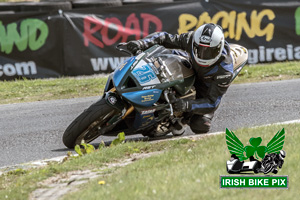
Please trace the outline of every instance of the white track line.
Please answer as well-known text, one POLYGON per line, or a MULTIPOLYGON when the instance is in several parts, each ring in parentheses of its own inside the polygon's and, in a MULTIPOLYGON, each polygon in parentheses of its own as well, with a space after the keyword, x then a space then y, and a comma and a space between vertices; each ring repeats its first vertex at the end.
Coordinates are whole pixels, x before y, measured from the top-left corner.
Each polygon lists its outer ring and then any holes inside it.
MULTIPOLYGON (((59 156, 61 157, 57 157, 49 159, 39 160, 21 164, 14 165, 10 166, 0 167, 0 175, 9 171, 15 170, 18 169, 24 169, 35 168, 43 166, 46 166, 48 163, 53 162, 62 162, 65 157, 68 157, 66 156, 59 156)), ((185 139, 183 138, 192 139, 198 139, 209 136, 216 135, 224 134, 226 132, 216 132, 212 133, 203 134, 195 135, 191 135, 180 137, 176 137, 168 139, 164 139, 163 141, 170 140, 185 139)), ((269 126, 274 125, 283 125, 296 123, 300 123, 300 119, 298 120, 294 120, 281 122, 263 125, 251 127, 253 128, 269 126)), ((151 141, 154 142, 159 142, 162 140, 157 140, 159 141, 151 141)))
MULTIPOLYGON (((176 137, 168 139, 164 139, 164 141, 167 140, 173 140, 186 138, 189 139, 198 139, 209 136, 223 134, 225 133, 225 131, 217 132, 202 134, 191 135, 180 137, 176 137)), ((300 119, 298 120, 294 120, 282 122, 275 123, 262 125, 258 126, 250 127, 248 128, 256 128, 269 126, 274 125, 283 125, 296 123, 300 123, 300 119)), ((155 142, 160 142, 158 141, 152 141, 155 142)))

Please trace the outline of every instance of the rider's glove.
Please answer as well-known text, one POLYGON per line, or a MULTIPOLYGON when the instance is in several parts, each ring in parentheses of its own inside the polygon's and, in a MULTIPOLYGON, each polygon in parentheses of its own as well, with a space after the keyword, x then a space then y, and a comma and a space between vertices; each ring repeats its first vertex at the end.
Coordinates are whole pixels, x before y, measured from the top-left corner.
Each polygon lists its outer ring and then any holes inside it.
POLYGON ((189 101, 187 100, 180 99, 176 99, 173 104, 173 107, 174 111, 181 112, 187 112, 191 111, 191 105, 189 101))
POLYGON ((135 53, 139 50, 142 50, 143 49, 143 45, 141 41, 131 41, 127 43, 127 49, 134 54, 137 54, 135 53))

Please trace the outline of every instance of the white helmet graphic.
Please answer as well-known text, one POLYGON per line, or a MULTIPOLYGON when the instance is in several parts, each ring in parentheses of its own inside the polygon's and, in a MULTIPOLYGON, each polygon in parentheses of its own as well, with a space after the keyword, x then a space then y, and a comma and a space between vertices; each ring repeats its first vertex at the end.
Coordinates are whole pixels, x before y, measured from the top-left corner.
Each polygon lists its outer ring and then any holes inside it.
POLYGON ((222 51, 224 47, 224 35, 221 27, 215 24, 211 23, 209 24, 205 24, 201 26, 194 32, 192 48, 192 53, 195 60, 200 66, 205 67, 211 66, 213 64, 220 58, 222 51))
POLYGON ((286 156, 286 152, 284 150, 280 150, 279 155, 280 159, 282 159, 283 160, 286 156))

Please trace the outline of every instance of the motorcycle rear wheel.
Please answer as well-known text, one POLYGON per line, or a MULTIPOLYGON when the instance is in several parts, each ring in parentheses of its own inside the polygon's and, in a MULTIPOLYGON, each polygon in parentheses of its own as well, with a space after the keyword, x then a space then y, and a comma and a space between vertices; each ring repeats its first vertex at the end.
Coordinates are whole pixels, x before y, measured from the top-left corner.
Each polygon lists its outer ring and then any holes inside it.
POLYGON ((68 127, 65 131, 63 135, 63 142, 67 148, 73 148, 77 144, 81 144, 82 139, 87 143, 92 141, 101 135, 113 128, 106 124, 116 113, 114 109, 107 104, 105 99, 102 99, 97 102, 93 104, 87 109, 78 116, 68 127))

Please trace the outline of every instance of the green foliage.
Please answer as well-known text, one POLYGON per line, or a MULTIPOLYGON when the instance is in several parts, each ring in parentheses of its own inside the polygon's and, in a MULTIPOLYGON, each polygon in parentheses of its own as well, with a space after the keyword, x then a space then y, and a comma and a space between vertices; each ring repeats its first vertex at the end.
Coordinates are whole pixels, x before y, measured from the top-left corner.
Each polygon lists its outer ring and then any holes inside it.
POLYGON ((76 145, 74 149, 76 153, 80 156, 84 156, 83 155, 82 151, 79 145, 76 145))
POLYGON ((126 133, 122 132, 120 133, 119 133, 116 139, 114 139, 110 145, 110 146, 114 146, 122 143, 125 141, 125 134, 126 133))
POLYGON ((82 156, 86 154, 89 154, 95 151, 95 150, 94 146, 90 144, 86 144, 84 140, 83 140, 80 145, 76 145, 74 149, 76 153, 80 156, 82 156), (80 147, 82 146, 83 148, 80 147))
MULTIPOLYGON (((90 144, 86 144, 84 140, 82 140, 81 144, 74 147, 75 152, 79 155, 79 157, 84 155, 86 154, 90 154, 96 151, 94 146, 90 144)), ((110 145, 111 147, 114 146, 121 144, 125 142, 125 134, 126 133, 122 132, 120 133, 119 133, 116 139, 114 139, 110 145)), ((101 141, 99 145, 99 150, 103 149, 105 146, 105 145, 104 141, 101 141)), ((139 150, 138 149, 134 149, 135 152, 139 152, 139 150)), ((68 152, 68 156, 69 158, 69 154, 68 152)))
POLYGON ((13 175, 20 175, 25 174, 28 172, 25 170, 20 168, 12 171, 9 171, 8 174, 13 175))
POLYGON ((179 144, 186 144, 190 142, 192 140, 184 138, 182 139, 178 139, 176 142, 179 144))
POLYGON ((131 146, 128 146, 129 153, 139 153, 142 151, 138 148, 135 148, 131 146))
POLYGON ((103 140, 100 142, 98 149, 99 149, 99 150, 105 147, 106 146, 103 140))

